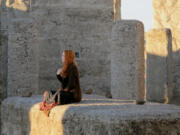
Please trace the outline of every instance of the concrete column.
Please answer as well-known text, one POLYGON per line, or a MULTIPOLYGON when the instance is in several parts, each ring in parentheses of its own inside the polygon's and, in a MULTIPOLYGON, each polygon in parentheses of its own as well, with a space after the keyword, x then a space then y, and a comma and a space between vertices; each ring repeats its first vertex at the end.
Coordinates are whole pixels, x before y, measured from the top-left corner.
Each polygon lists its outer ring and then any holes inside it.
POLYGON ((142 23, 138 21, 134 20, 119 20, 114 23, 112 30, 112 34, 111 55, 111 90, 113 98, 125 99, 130 100, 135 100, 144 101, 145 97, 145 81, 144 74, 145 76, 144 51, 144 28, 142 23))

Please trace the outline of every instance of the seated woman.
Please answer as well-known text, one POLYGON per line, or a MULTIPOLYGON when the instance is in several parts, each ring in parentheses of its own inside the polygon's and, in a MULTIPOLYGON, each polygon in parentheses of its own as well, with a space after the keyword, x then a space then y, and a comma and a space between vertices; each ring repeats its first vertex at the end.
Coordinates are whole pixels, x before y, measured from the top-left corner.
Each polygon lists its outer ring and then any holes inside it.
MULTIPOLYGON (((71 50, 64 50, 62 54, 62 61, 63 65, 62 68, 58 69, 56 74, 57 78, 60 82, 61 83, 60 94, 60 98, 58 101, 58 97, 56 94, 55 99, 57 105, 67 104, 71 103, 80 102, 82 98, 82 95, 80 86, 79 75, 79 71, 77 65, 77 64, 75 61, 75 55, 73 51, 71 50), (59 101, 61 102, 58 102, 59 101)), ((49 92, 51 92, 53 94, 57 93, 56 92, 56 90, 49 90, 51 91, 46 90, 43 95, 43 103, 46 102, 46 97, 48 93, 49 92)))

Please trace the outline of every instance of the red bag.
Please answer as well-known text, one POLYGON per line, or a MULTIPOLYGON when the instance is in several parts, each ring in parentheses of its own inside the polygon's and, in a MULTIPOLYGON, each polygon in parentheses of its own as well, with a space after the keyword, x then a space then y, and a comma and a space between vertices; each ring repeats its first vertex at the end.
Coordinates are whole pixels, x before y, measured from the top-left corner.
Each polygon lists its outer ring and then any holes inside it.
POLYGON ((50 104, 48 104, 45 102, 41 102, 39 105, 39 109, 44 112, 47 116, 49 116, 50 110, 58 104, 54 102, 50 104))
POLYGON ((43 110, 48 117, 49 115, 49 113, 51 109, 60 103, 60 93, 61 89, 58 89, 56 93, 53 95, 52 94, 49 90, 46 97, 46 100, 45 101, 40 103, 39 106, 39 108, 42 112, 43 110), (55 97, 57 94, 58 98, 58 102, 56 104, 55 100, 55 97))
POLYGON ((48 104, 45 102, 41 102, 40 105, 40 110, 49 110, 56 106, 57 104, 55 102, 50 104, 48 104))

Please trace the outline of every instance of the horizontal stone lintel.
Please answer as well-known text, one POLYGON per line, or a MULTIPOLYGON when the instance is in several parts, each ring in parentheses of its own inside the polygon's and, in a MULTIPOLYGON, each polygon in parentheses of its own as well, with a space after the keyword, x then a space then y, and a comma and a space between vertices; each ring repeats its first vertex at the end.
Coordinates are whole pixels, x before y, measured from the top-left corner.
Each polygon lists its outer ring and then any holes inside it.
POLYGON ((39 135, 41 134, 46 135, 55 134, 62 135, 93 134, 102 134, 111 135, 122 134, 129 135, 136 132, 138 128, 138 135, 151 134, 151 135, 162 134, 168 133, 169 134, 175 133, 180 135, 180 107, 175 105, 154 103, 147 103, 143 105, 135 105, 133 101, 113 99, 107 99, 103 97, 99 96, 91 95, 83 95, 83 100, 79 103, 70 104, 66 105, 62 105, 54 107, 51 111, 48 118, 43 112, 39 110, 39 103, 42 99, 42 95, 34 95, 31 97, 10 97, 6 99, 2 102, 1 115, 2 113, 2 135, 39 135))

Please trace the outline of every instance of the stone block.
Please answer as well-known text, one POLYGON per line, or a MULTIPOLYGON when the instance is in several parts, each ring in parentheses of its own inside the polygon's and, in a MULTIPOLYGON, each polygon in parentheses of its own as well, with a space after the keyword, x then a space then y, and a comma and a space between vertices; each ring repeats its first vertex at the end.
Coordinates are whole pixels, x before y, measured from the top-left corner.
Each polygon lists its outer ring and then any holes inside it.
POLYGON ((2 102, 1 115, 2 113, 2 135, 73 135, 86 134, 93 135, 117 135, 121 134, 126 135, 143 135, 147 134, 156 135, 167 135, 180 134, 180 107, 175 105, 152 103, 147 103, 142 106, 135 105, 132 101, 126 101, 110 99, 107 99, 103 97, 94 95, 83 95, 83 100, 79 103, 70 104, 66 105, 60 105, 53 108, 50 113, 48 118, 43 112, 39 110, 39 102, 42 101, 42 95, 34 95, 30 98, 20 97, 10 97, 6 99, 2 102))
POLYGON ((10 34, 8 36, 8 83, 7 90, 8 96, 16 95, 20 96, 23 91, 29 89, 27 90, 36 91, 38 88, 38 66, 39 58, 38 60, 39 52, 38 39, 36 30, 33 24, 33 20, 23 20, 19 21, 17 20, 12 22, 11 26, 9 29, 10 34))
POLYGON ((112 96, 113 98, 128 99, 134 100, 137 99, 141 100, 145 100, 145 80, 144 76, 145 72, 144 48, 144 28, 142 23, 138 21, 134 20, 119 20, 114 23, 112 31, 111 58, 111 88, 112 96))
POLYGON ((121 0, 115 0, 113 1, 114 15, 114 21, 121 19, 121 0))
MULTIPOLYGON (((111 32, 113 19, 113 1, 105 0, 78 0, 74 1, 70 0, 30 0, 9 1, 8 2, 7 12, 8 18, 8 48, 8 89, 11 96, 21 90, 34 89, 33 92, 38 93, 47 86, 47 89, 56 84, 55 79, 52 78, 55 67, 58 63, 57 59, 61 58, 61 54, 64 49, 71 49, 79 53, 79 57, 78 61, 80 71, 81 81, 81 85, 85 88, 91 85, 96 86, 96 92, 103 95, 110 91, 110 80, 110 53, 108 40, 111 32), (22 84, 18 79, 28 79, 22 82, 35 82, 34 86, 26 85, 22 84), (34 80, 32 81, 25 77, 28 74, 32 74, 30 78, 34 80), (21 6, 23 10, 19 10, 21 6), (84 74, 88 72, 88 76, 84 74), (53 66, 49 68, 48 66, 53 66)), ((4 20, 3 27, 6 26, 4 20)))
POLYGON ((113 10, 113 1, 105 0, 75 0, 77 1, 71 0, 65 0, 65 3, 67 7, 80 8, 100 8, 98 7, 103 8, 101 7, 106 8, 112 8, 113 10))
POLYGON ((172 35, 172 39, 173 63, 173 70, 174 82, 174 86, 173 90, 177 99, 180 97, 180 72, 179 74, 180 68, 179 64, 180 52, 180 30, 179 28, 180 24, 180 20, 179 15, 180 17, 180 10, 179 5, 180 7, 180 1, 178 0, 153 0, 153 28, 160 29, 164 28, 162 29, 169 28, 171 31, 172 35))
POLYGON ((57 62, 57 60, 60 64, 61 60, 61 54, 64 48, 62 44, 61 42, 60 44, 58 37, 52 37, 54 38, 46 39, 41 39, 40 43, 39 44, 39 51, 40 59, 51 60, 54 62, 57 62))
POLYGON ((1 58, 1 71, 0 75, 1 73, 1 78, 0 80, 2 81, 1 86, 2 89, 0 93, 1 93, 1 97, 0 97, 2 101, 5 97, 6 99, 7 94, 6 96, 7 88, 7 57, 8 39, 7 30, 0 30, 0 39, 1 55, 2 55, 1 58))
POLYGON ((6 6, 8 14, 8 18, 9 20, 16 19, 21 19, 28 18, 29 16, 29 14, 31 6, 31 0, 17 0, 19 1, 6 0, 5 6, 6 6))
MULTIPOLYGON (((110 36, 113 19, 113 1, 109 0, 1 0, 0 9, 1 19, 0 23, 2 29, 7 29, 7 39, 4 48, 4 53, 7 57, 3 62, 3 69, 4 83, 3 93, 9 96, 13 96, 17 95, 21 96, 31 91, 34 94, 41 93, 43 89, 54 89, 57 84, 57 80, 53 79, 54 68, 42 67, 46 65, 45 62, 53 66, 57 63, 57 60, 64 49, 72 49, 78 52, 80 56, 79 60, 86 64, 79 64, 79 69, 84 69, 80 73, 82 82, 81 85, 86 88, 90 85, 96 86, 96 93, 103 94, 109 92, 110 86, 110 55, 108 39, 110 36), (97 64, 103 64, 98 67, 97 64), (90 65, 90 68, 84 68, 90 65), (48 42, 44 42, 45 38, 48 42), (89 63, 86 59, 90 59, 89 63), (84 73, 88 73, 88 75, 82 74, 84 73), (49 62, 51 58, 52 62, 49 62)), ((15 134, 26 134, 26 131, 21 130, 19 131, 14 131, 15 134)), ((21 115, 21 112, 17 111, 18 115, 21 115)), ((9 133, 11 133, 13 129, 10 129, 9 133)), ((119 11, 117 15, 121 15, 119 11)), ((20 129, 19 125, 16 126, 20 129)), ((21 128, 25 128, 22 125, 21 128)))
POLYGON ((147 88, 146 92, 147 98, 148 101, 165 102, 170 102, 173 96, 173 80, 172 63, 173 59, 172 58, 172 38, 171 31, 168 29, 153 29, 149 31, 148 31, 146 35, 146 43, 147 63, 147 88))

